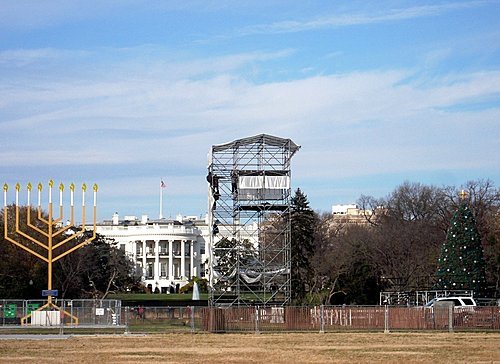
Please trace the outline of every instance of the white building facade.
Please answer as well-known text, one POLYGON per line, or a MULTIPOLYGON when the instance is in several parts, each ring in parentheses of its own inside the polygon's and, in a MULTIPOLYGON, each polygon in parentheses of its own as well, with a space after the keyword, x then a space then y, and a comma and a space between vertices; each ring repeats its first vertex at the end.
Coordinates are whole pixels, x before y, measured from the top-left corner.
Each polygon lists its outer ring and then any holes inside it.
POLYGON ((139 219, 134 216, 126 216, 121 220, 118 214, 114 214, 112 219, 98 224, 96 229, 97 233, 114 240, 118 248, 123 249, 134 263, 144 285, 150 292, 163 293, 175 293, 194 276, 199 277, 204 277, 208 266, 208 249, 207 245, 209 232, 206 220, 195 217, 186 217, 178 216, 176 220, 167 219, 149 220, 146 215, 139 219))

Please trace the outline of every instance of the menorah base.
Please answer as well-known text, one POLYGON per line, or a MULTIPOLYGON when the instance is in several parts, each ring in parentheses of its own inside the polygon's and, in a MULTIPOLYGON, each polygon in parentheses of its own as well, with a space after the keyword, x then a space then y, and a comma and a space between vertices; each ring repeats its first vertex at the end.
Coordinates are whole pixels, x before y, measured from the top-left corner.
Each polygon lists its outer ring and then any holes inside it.
POLYGON ((71 320, 65 325, 78 326, 78 318, 75 316, 64 310, 52 302, 47 303, 36 310, 31 312, 27 315, 21 318, 21 326, 29 326, 27 325, 35 326, 59 326, 64 323, 64 318, 67 317, 71 320))

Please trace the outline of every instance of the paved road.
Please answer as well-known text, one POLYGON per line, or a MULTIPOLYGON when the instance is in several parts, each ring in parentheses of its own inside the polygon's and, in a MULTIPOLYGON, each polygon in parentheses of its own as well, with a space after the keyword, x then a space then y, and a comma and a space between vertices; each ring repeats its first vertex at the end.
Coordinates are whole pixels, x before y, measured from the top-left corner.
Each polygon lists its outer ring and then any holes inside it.
POLYGON ((0 336, 0 340, 53 340, 55 339, 64 340, 69 338, 73 335, 69 335, 43 334, 10 334, 12 335, 7 334, 3 334, 1 335, 0 336))

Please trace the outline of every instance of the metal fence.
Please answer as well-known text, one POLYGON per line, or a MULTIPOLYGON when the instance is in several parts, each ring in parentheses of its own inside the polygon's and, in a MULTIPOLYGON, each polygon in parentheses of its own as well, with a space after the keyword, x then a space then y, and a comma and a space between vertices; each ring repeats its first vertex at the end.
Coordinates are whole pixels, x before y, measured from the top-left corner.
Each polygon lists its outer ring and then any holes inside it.
POLYGON ((356 306, 318 306, 314 307, 230 307, 224 308, 202 307, 164 308, 166 307, 125 308, 122 317, 128 330, 135 332, 170 331, 238 332, 293 332, 300 331, 333 332, 355 330, 389 331, 394 330, 438 330, 443 331, 466 330, 500 330, 500 307, 478 307, 466 311, 451 307, 421 307, 373 306, 364 307, 356 306))
POLYGON ((44 305, 44 301, 0 300, 0 327, 25 327, 56 326, 77 328, 88 327, 122 328, 124 332, 289 332, 299 331, 320 332, 333 332, 353 330, 362 330, 379 331, 409 330, 413 331, 424 330, 456 331, 463 330, 500 330, 500 306, 474 307, 466 310, 456 307, 434 307, 368 306, 327 306, 305 307, 233 307, 221 308, 188 306, 190 307, 121 307, 120 301, 110 300, 63 300, 56 302, 61 311, 48 310, 58 316, 42 323, 34 319, 32 313, 44 305))
POLYGON ((202 315, 202 330, 212 332, 282 332, 303 331, 334 332, 350 330, 371 330, 387 332, 391 330, 445 330, 449 331, 460 330, 500 330, 500 307, 477 307, 467 310, 463 310, 459 308, 447 307, 432 308, 419 306, 418 307, 374 306, 365 307, 353 306, 318 306, 316 307, 296 307, 206 308, 202 315))
POLYGON ((206 313, 206 307, 198 307, 194 306, 182 307, 150 307, 138 306, 136 307, 123 307, 121 316, 123 325, 125 325, 127 331, 140 332, 166 332, 189 331, 202 331, 202 321, 203 317, 206 313))
POLYGON ((107 326, 119 326, 121 321, 121 300, 54 300, 53 305, 47 306, 47 301, 41 300, 0 300, 0 326, 26 326, 47 327, 62 326, 66 327, 107 326))

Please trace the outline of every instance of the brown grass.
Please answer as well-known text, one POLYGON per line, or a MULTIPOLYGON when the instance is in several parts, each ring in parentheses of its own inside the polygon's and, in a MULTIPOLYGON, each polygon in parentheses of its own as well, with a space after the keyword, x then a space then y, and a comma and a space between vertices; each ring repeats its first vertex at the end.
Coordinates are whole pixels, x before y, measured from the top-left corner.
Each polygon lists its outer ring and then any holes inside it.
POLYGON ((180 363, 369 363, 377 362, 392 363, 500 363, 500 332, 484 333, 331 333, 241 334, 209 334, 203 333, 189 334, 91 336, 73 336, 65 340, 38 340, 14 339, 0 340, 0 363, 28 363, 48 361, 58 363, 144 363, 157 362, 180 363))

